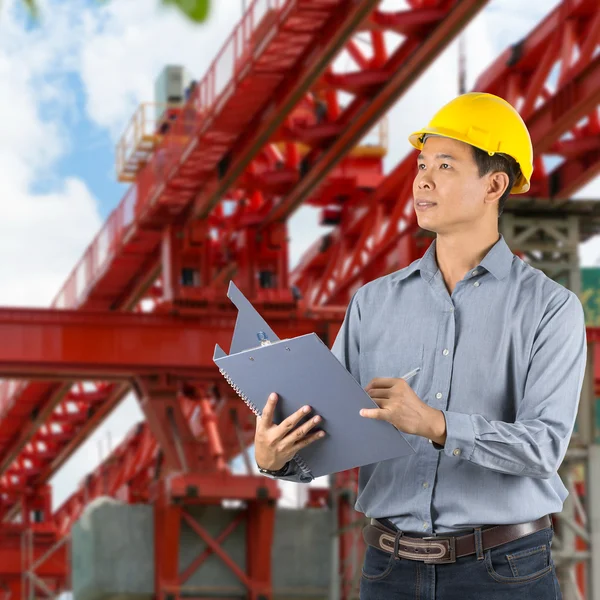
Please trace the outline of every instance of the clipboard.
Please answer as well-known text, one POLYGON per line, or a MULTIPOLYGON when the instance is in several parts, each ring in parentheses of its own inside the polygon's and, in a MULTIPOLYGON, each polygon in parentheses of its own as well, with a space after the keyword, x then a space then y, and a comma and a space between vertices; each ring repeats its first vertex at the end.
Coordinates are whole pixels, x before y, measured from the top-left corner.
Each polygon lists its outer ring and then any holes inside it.
POLYGON ((359 415, 360 409, 378 407, 373 400, 317 335, 312 333, 285 340, 280 339, 236 286, 230 282, 227 296, 239 310, 228 355, 216 344, 213 359, 223 376, 255 415, 260 416, 270 393, 275 392, 279 395, 275 423, 279 423, 306 404, 313 408, 307 419, 319 415, 323 420, 312 430, 323 429, 326 435, 300 450, 293 458, 303 473, 313 478, 412 454, 416 452, 401 432, 388 422, 364 418, 359 415))

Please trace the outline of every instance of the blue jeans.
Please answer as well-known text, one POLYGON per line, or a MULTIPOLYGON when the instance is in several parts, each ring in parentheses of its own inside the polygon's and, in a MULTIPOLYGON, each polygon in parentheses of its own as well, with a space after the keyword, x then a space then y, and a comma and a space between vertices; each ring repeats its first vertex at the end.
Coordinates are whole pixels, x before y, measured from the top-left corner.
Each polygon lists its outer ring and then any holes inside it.
POLYGON ((563 600, 551 555, 553 531, 550 527, 530 535, 484 552, 484 559, 478 560, 476 554, 457 558, 455 563, 436 565, 394 557, 384 551, 368 546, 362 572, 360 587, 360 600, 563 600))

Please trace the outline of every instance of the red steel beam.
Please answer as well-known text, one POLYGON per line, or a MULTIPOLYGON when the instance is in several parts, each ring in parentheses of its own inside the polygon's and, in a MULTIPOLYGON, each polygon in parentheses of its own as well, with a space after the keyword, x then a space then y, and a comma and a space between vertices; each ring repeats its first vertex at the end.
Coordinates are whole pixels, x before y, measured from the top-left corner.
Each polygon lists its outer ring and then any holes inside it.
MULTIPOLYGON (((23 578, 24 568, 36 567, 33 571, 37 577, 45 581, 56 591, 60 590, 66 579, 68 568, 66 544, 58 544, 60 537, 54 529, 46 525, 34 524, 30 532, 21 524, 3 524, 0 533, 0 598, 2 593, 11 590, 14 595, 9 598, 19 599, 31 597, 22 587, 22 583, 28 583, 23 578)), ((36 594, 35 597, 43 597, 36 594)))
MULTIPOLYGON (((79 488, 56 510, 53 516, 53 521, 60 532, 67 533, 74 522, 78 519, 86 504, 100 495, 106 495, 131 503, 149 501, 149 485, 159 477, 161 470, 165 468, 164 460, 160 458, 158 444, 147 422, 141 422, 134 427, 125 438, 102 463, 86 476, 79 488)), ((217 406, 218 430, 223 433, 224 458, 227 462, 237 456, 252 444, 255 428, 254 416, 240 401, 238 397, 224 385, 217 406)), ((190 403, 183 406, 183 411, 197 440, 204 441, 208 438, 197 413, 198 404, 190 403)), ((219 486, 218 479, 223 477, 223 473, 215 473, 206 460, 202 472, 211 472, 215 482, 210 488, 203 486, 202 494, 210 493, 214 497, 219 486)), ((172 494, 178 495, 177 486, 170 486, 172 494)))
POLYGON ((215 327, 212 321, 199 319, 193 320, 162 316, 115 313, 98 313, 88 314, 77 311, 63 311, 24 309, 0 309, 0 338, 4 341, 0 346, 0 377, 21 377, 47 379, 100 379, 129 378, 139 374, 153 374, 167 371, 192 378, 200 376, 214 376, 215 367, 212 358, 215 343, 229 343, 234 322, 231 318, 223 317, 222 322, 225 326, 215 327))
MULTIPOLYGON (((212 168, 233 149, 224 143, 226 138, 237 147, 227 172, 230 176, 238 160, 250 160, 259 149, 256 142, 260 137, 260 128, 265 127, 265 138, 271 134, 341 49, 349 37, 380 0, 331 0, 309 4, 295 0, 269 0, 250 3, 248 10, 192 95, 186 108, 164 139, 159 158, 156 154, 127 193, 77 265, 54 302, 57 308, 130 310, 159 272, 158 256, 162 233, 155 228, 172 222, 208 176, 220 178, 222 170, 212 168), (206 160, 199 160, 193 147, 184 147, 184 141, 192 140, 192 134, 204 136, 197 149, 211 151, 206 160), (173 175, 171 167, 181 170, 169 186, 165 178, 173 175), (231 80, 223 81, 222 66, 230 70, 231 80), (210 163, 209 173, 200 174, 210 163), (234 67, 227 61, 234 56, 234 67), (166 170, 164 157, 171 166, 166 170)), ((0 386, 0 404, 5 415, 0 424, 1 455, 15 457, 45 419, 36 417, 22 428, 22 416, 17 400, 26 396, 26 410, 33 406, 36 415, 50 415, 64 399, 69 385, 35 382, 20 386, 16 392, 0 386), (17 446, 10 446, 17 439, 17 446)), ((68 446, 61 463, 83 440, 75 430, 62 432, 61 447, 68 446)), ((97 404, 95 414, 87 422, 85 436, 99 423, 104 413, 97 404)))
MULTIPOLYGON (((581 49, 586 43, 588 28, 598 19, 600 4, 590 0, 569 1, 565 0, 514 49, 508 51, 479 80, 474 89, 504 96, 516 106, 532 107, 524 118, 531 130, 532 140, 537 157, 531 193, 539 192, 540 185, 537 181, 549 181, 538 152, 548 151, 597 105, 600 100, 599 67, 600 56, 590 60, 581 49), (571 36, 562 36, 566 20, 577 25, 579 47, 574 47, 571 36), (561 66, 559 84, 553 91, 550 80, 555 65, 561 66)), ((353 290, 367 280, 406 265, 417 256, 402 251, 411 245, 406 241, 418 228, 412 203, 412 184, 417 151, 409 154, 371 195, 358 204, 346 203, 340 225, 328 237, 327 250, 319 252, 319 241, 290 276, 291 281, 301 289, 312 306, 324 306, 328 303, 345 304, 353 290)))
MULTIPOLYGON (((90 379, 96 377, 128 378, 141 373, 157 374, 161 371, 195 380, 215 380, 217 371, 212 360, 215 342, 228 349, 237 314, 210 313, 208 317, 189 319, 147 314, 95 313, 25 309, 0 309, 0 335, 4 341, 0 348, 0 377, 27 376, 90 379)), ((10 419, 3 418, 0 423, 11 428, 3 433, 7 441, 0 456, 0 473, 5 473, 11 487, 22 490, 45 481, 60 467, 75 448, 72 438, 85 439, 91 431, 90 415, 98 414, 95 423, 127 392, 127 385, 109 385, 82 402, 68 395, 70 384, 62 384, 60 397, 71 403, 59 412, 45 402, 41 407, 35 403, 39 398, 22 393, 18 406, 18 413, 12 410, 10 419), (22 459, 16 460, 24 450, 22 459), (46 427, 51 423, 58 427, 46 427)), ((281 338, 292 337, 313 331, 321 331, 323 326, 315 319, 299 319, 291 323, 279 313, 279 319, 270 319, 281 338)))
POLYGON ((543 191, 547 197, 566 199, 570 197, 600 173, 600 124, 599 107, 589 114, 585 127, 576 127, 571 129, 572 138, 568 140, 559 142, 552 146, 552 152, 564 158, 564 162, 547 174, 545 178, 535 182, 534 194, 540 195, 543 191))
POLYGON ((552 146, 557 141, 557 134, 560 136, 577 124, 580 119, 589 115, 596 110, 600 102, 600 55, 582 68, 568 81, 561 85, 559 90, 538 110, 526 118, 531 137, 535 141, 534 152, 540 154, 549 152, 552 146))
MULTIPOLYGON (((282 82, 263 112, 264 118, 248 123, 231 152, 225 172, 220 177, 216 172, 210 180, 206 181, 194 200, 193 213, 194 217, 206 217, 223 196, 243 173, 253 159, 283 123, 287 116, 329 66, 351 37, 380 2, 380 0, 360 0, 360 2, 354 1, 328 2, 331 7, 329 17, 318 35, 309 21, 288 24, 290 31, 294 32, 299 25, 305 28, 305 36, 312 40, 287 81, 282 82)), ((309 3, 298 2, 299 18, 305 9, 310 8, 309 3)), ((326 3, 315 3, 314 8, 322 10, 326 3)))
MULTIPOLYGON (((369 80, 361 84, 354 76, 351 89, 362 88, 364 95, 358 94, 340 116, 335 125, 338 133, 319 147, 321 152, 293 190, 275 207, 268 214, 260 226, 265 226, 274 221, 286 219, 316 188, 333 168, 372 128, 386 112, 465 26, 486 4, 488 0, 454 0, 440 2, 418 11, 409 11, 395 16, 395 23, 401 23, 405 19, 420 19, 417 35, 406 39, 385 64, 359 74, 364 79, 369 80)), ((347 80, 330 75, 331 86, 343 88, 347 80)))

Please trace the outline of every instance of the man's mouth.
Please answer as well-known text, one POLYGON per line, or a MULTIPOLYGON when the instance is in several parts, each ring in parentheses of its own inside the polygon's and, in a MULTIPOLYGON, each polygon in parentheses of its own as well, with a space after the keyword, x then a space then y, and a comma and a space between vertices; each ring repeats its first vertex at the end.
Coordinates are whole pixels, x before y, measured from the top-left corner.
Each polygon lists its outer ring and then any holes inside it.
POLYGON ((437 203, 425 201, 417 201, 416 204, 416 208, 419 210, 426 210, 431 208, 437 205, 437 203))

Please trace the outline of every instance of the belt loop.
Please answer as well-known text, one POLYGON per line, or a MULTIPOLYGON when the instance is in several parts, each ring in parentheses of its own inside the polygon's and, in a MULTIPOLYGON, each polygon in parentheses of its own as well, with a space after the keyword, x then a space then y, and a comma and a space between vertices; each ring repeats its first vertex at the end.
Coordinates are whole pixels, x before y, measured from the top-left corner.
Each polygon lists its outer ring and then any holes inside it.
POLYGON ((483 545, 482 541, 481 526, 474 529, 475 548, 477 556, 477 560, 479 561, 484 559, 483 545))
POLYGON ((398 554, 399 548, 400 540, 403 534, 403 530, 398 530, 395 537, 394 544, 394 560, 399 560, 400 558, 398 554))

